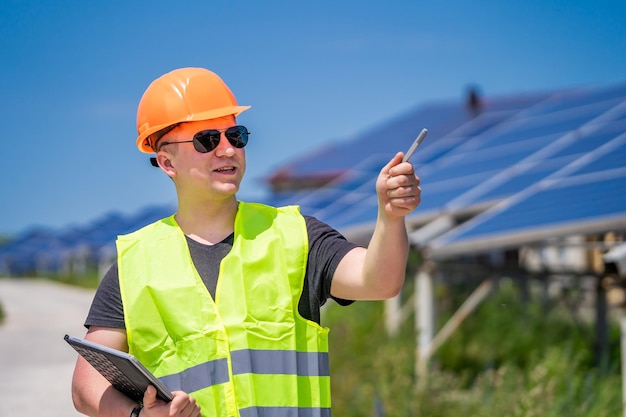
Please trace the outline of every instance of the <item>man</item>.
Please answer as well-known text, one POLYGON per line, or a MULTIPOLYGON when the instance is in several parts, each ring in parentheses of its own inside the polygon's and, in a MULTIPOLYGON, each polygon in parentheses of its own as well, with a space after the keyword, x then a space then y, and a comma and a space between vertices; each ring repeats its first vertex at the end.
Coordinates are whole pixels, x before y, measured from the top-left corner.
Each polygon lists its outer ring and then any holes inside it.
POLYGON ((421 189, 411 164, 403 161, 400 152, 381 170, 376 183, 379 207, 375 230, 367 249, 348 242, 337 232, 317 219, 301 215, 296 207, 277 208, 239 201, 236 196, 246 168, 245 149, 249 134, 245 127, 237 125, 236 116, 250 107, 239 106, 232 92, 214 72, 198 68, 182 68, 161 76, 150 85, 140 101, 137 118, 139 151, 157 154, 153 163, 174 181, 179 205, 176 214, 117 239, 118 260, 100 284, 86 322, 88 340, 132 353, 175 394, 170 404, 156 399, 154 387, 147 389, 141 406, 119 393, 82 358, 78 358, 72 384, 73 400, 78 411, 91 416, 141 417, 160 416, 330 416, 327 329, 319 325, 319 307, 330 297, 344 305, 354 300, 374 300, 394 297, 403 286, 408 247, 404 217, 419 205, 421 189))

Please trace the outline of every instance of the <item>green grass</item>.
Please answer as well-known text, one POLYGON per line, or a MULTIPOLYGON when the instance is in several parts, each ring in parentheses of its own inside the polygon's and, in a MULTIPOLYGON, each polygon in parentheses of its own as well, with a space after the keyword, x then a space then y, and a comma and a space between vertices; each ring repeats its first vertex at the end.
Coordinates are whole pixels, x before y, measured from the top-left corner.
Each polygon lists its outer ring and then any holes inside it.
MULTIPOLYGON (((620 415, 622 408, 619 360, 619 328, 612 322, 610 352, 601 369, 593 366, 593 342, 587 335, 593 335, 591 323, 583 324, 584 328, 577 327, 560 307, 546 312, 538 303, 521 304, 514 286, 505 286, 489 297, 463 324, 436 354, 428 380, 418 385, 414 375, 416 337, 412 318, 405 323, 399 337, 390 340, 384 331, 383 302, 360 302, 346 308, 333 305, 328 307, 324 321, 331 329, 330 353, 333 397, 333 414, 345 417, 360 416, 413 417, 418 416, 457 417, 461 415, 482 416, 602 417, 620 415)), ((441 311, 441 322, 450 316, 453 311, 441 311)))
POLYGON ((100 278, 97 272, 95 271, 89 271, 84 275, 78 275, 74 274, 53 276, 47 278, 57 282, 73 285, 84 288, 93 289, 97 288, 100 281, 100 278))

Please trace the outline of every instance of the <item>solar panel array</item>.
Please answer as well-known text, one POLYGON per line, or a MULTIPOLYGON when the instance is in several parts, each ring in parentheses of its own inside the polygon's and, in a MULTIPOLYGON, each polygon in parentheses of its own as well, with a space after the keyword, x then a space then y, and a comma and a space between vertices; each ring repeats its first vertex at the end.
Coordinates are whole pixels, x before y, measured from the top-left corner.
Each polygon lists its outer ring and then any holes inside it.
MULTIPOLYGON (((544 196, 542 203, 553 198, 552 204, 535 213, 518 211, 512 216, 534 225, 542 225, 540 217, 561 219, 563 211, 569 214, 568 222, 576 222, 584 215, 610 216, 626 209, 622 196, 626 196, 624 183, 619 175, 626 162, 620 146, 621 136, 626 129, 626 84, 617 86, 584 88, 522 98, 515 102, 486 102, 481 113, 475 117, 459 118, 459 107, 438 106, 437 111, 418 111, 392 122, 399 125, 395 131, 388 124, 344 145, 339 145, 313 157, 303 165, 309 172, 316 163, 321 167, 328 167, 324 159, 333 155, 333 169, 338 169, 337 159, 343 155, 345 166, 351 167, 334 182, 318 190, 284 194, 271 200, 275 204, 300 204, 303 212, 315 216, 348 234, 352 231, 371 229, 376 218, 377 204, 374 186, 378 172, 397 150, 406 150, 421 127, 429 128, 429 135, 412 160, 422 181, 422 203, 407 220, 416 227, 435 219, 442 214, 458 214, 480 211, 540 183, 545 189, 545 180, 574 170, 564 167, 579 166, 581 173, 594 170, 611 171, 615 178, 606 173, 582 180, 561 183, 536 194, 544 196), (604 205, 587 207, 588 213, 575 211, 563 194, 570 195, 575 191, 596 192, 595 198, 604 205), (434 131, 430 127, 428 116, 434 113, 438 115, 434 131), (381 142, 386 143, 387 152, 379 152, 381 142), (441 129, 447 119, 453 129, 441 129), (373 145, 373 137, 378 137, 378 146, 373 145), (597 178, 597 182, 590 182, 589 178, 597 178)), ((444 246, 489 232, 506 234, 515 223, 500 205, 501 216, 478 227, 482 217, 453 233, 433 244, 442 254, 444 246), (468 230, 474 223, 478 229, 468 230)), ((292 167, 294 177, 299 174, 297 161, 292 167)))
MULTIPOLYGON (((329 184, 319 189, 285 192, 270 197, 264 202, 275 205, 300 204, 303 213, 317 217, 349 236, 371 233, 377 214, 376 178, 381 168, 399 151, 406 151, 422 128, 428 128, 429 134, 411 160, 422 181, 422 203, 407 219, 410 228, 417 229, 443 217, 464 218, 479 215, 429 243, 433 254, 447 256, 492 248, 496 245, 511 245, 557 233, 591 232, 623 226, 626 215, 626 148, 624 136, 626 129, 626 84, 604 87, 589 87, 554 92, 483 99, 479 112, 470 111, 462 102, 442 102, 421 106, 351 138, 336 142, 281 168, 281 173, 289 178, 304 178, 338 172, 343 173, 329 184)), ((78 253, 111 251, 116 237, 173 212, 173 207, 149 207, 133 216, 110 215, 81 226, 71 226, 58 231, 42 230, 28 231, 0 248, 0 273, 33 270, 33 265, 59 263, 78 253)))
POLYGON ((132 215, 124 215, 117 213, 110 213, 83 225, 74 225, 55 230, 44 228, 37 228, 26 230, 12 240, 0 247, 0 275, 14 274, 19 275, 31 273, 35 271, 58 272, 64 269, 74 260, 78 258, 87 258, 98 261, 105 252, 109 256, 113 252, 117 235, 131 232, 143 226, 173 213, 176 208, 165 205, 163 206, 149 206, 132 215))
MULTIPOLYGON (((582 135, 569 146, 556 153, 554 160, 564 162, 571 161, 490 209, 431 243, 433 255, 441 257, 514 246, 570 234, 595 234, 612 230, 626 230, 626 121, 618 118, 610 121, 604 121, 591 132, 582 135), (590 151, 585 149, 592 141, 597 147, 590 151), (571 149, 579 149, 581 153, 570 154, 571 149)), ((552 163, 551 170, 558 165, 552 163)))

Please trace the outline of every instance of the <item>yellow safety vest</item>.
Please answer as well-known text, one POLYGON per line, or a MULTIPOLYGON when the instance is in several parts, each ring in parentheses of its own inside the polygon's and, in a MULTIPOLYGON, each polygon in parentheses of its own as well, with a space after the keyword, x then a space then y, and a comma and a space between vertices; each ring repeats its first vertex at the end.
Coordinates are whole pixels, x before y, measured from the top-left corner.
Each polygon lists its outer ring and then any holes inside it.
POLYGON ((193 265, 185 237, 173 216, 156 222, 117 240, 119 277, 129 350, 171 390, 182 390, 193 396, 201 407, 203 416, 280 417, 330 417, 330 384, 328 354, 328 329, 301 317, 298 311, 298 303, 302 292, 308 252, 308 237, 305 222, 297 207, 274 208, 264 205, 240 202, 235 221, 233 248, 221 262, 215 301, 211 296, 193 265))

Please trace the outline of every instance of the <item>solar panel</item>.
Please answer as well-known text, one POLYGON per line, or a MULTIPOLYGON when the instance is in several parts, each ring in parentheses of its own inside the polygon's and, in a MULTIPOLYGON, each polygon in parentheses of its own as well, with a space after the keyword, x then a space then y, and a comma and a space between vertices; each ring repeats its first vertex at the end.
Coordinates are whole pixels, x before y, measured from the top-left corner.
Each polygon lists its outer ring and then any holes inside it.
MULTIPOLYGON (((282 196, 293 204, 300 204, 304 213, 311 208, 311 214, 344 231, 375 221, 377 209, 374 186, 375 179, 380 169, 393 154, 400 141, 392 135, 385 144, 390 153, 379 152, 382 148, 380 138, 384 132, 404 135, 402 151, 410 144, 415 134, 422 126, 429 128, 429 135, 412 160, 422 181, 422 203, 407 219, 418 222, 427 221, 439 212, 460 211, 495 203, 514 194, 551 175, 576 159, 613 139, 624 127, 626 85, 607 88, 587 88, 534 97, 517 106, 510 100, 500 107, 495 104, 485 106, 483 112, 476 117, 460 117, 459 108, 434 107, 412 116, 408 114, 396 120, 400 125, 396 130, 390 129, 391 122, 343 145, 337 145, 333 150, 335 160, 353 161, 345 175, 322 189, 303 194, 282 196), (436 124, 457 123, 453 128, 439 129, 443 134, 436 136, 423 116, 437 113, 436 124), (368 169, 362 169, 365 159, 369 162, 368 169)), ((620 163, 618 156, 610 155, 611 164, 620 163)))
POLYGON ((594 174, 564 179, 536 192, 512 206, 494 213, 486 213, 469 222, 466 227, 461 226, 431 243, 431 254, 435 257, 441 257, 480 252, 542 241, 562 235, 589 233, 600 233, 620 228, 626 228, 626 193, 623 188, 626 183, 626 169, 607 175, 594 174))
POLYGON ((319 151, 298 159, 282 167, 281 171, 294 178, 301 177, 327 171, 336 172, 352 168, 373 154, 382 153, 389 159, 396 151, 405 151, 423 127, 428 127, 429 136, 413 159, 414 162, 426 162, 434 160, 454 148, 465 138, 472 137, 495 126, 515 114, 545 99, 549 95, 544 93, 531 95, 490 99, 485 105, 485 109, 478 117, 474 117, 465 107, 464 103, 455 101, 438 103, 418 107, 361 133, 337 139, 332 145, 327 144, 319 151), (430 138, 438 138, 436 142, 430 138))
POLYGON ((592 120, 605 112, 606 108, 597 109, 593 112, 586 112, 582 114, 568 115, 567 119, 557 118, 552 118, 549 120, 538 118, 533 119, 527 118, 516 121, 506 132, 497 132, 489 136, 482 147, 496 146, 504 143, 509 144, 519 141, 547 136, 571 131, 592 120))
POLYGON ((615 100, 615 102, 623 101, 626 97, 626 84, 619 84, 608 87, 600 86, 590 86, 554 94, 542 103, 542 105, 531 110, 528 114, 547 114, 552 112, 568 110, 575 108, 584 106, 590 103, 615 100))
MULTIPOLYGON (((566 164, 573 161, 575 157, 571 157, 552 159, 525 164, 521 164, 516 171, 509 176, 505 178, 498 184, 496 184, 480 193, 477 193, 473 196, 466 196, 466 204, 475 204, 481 201, 492 201, 501 199, 521 191, 531 185, 552 174, 566 164)), ((449 201, 455 201, 452 197, 449 201)))
POLYGON ((449 256, 454 254, 474 252, 517 245, 525 242, 542 240, 562 234, 583 233, 601 233, 617 228, 626 228, 626 134, 616 130, 612 140, 599 144, 598 148, 564 166, 560 170, 507 199, 496 206, 432 242, 430 246, 434 256, 449 256))

